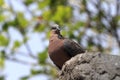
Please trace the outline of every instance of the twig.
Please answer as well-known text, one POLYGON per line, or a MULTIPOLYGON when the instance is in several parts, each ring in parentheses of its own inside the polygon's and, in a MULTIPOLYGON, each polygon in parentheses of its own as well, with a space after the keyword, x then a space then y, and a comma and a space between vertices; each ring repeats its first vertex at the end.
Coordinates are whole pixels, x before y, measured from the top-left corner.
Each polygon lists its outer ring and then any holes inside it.
POLYGON ((36 59, 38 58, 34 55, 33 54, 33 53, 28 43, 26 43, 25 46, 29 53, 29 56, 35 59, 36 59))
POLYGON ((30 56, 26 54, 23 52, 19 52, 21 51, 17 52, 17 51, 13 53, 18 53, 16 54, 23 56, 28 57, 30 56))
POLYGON ((5 58, 8 60, 21 63, 22 64, 28 65, 37 66, 39 64, 35 63, 31 63, 26 61, 20 60, 16 58, 11 58, 7 56, 5 58))
POLYGON ((28 5, 25 5, 25 3, 20 0, 18 1, 21 1, 21 2, 25 7, 26 11, 30 13, 32 17, 35 17, 33 13, 31 12, 27 6, 28 5))

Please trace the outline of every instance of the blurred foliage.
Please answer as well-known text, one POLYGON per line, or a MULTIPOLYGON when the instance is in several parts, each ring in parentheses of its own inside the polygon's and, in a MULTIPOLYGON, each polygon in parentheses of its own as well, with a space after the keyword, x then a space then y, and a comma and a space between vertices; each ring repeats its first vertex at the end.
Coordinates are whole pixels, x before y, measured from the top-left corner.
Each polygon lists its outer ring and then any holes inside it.
POLYGON ((9 41, 4 35, 0 35, 0 46, 7 46, 9 41))
POLYGON ((6 52, 2 51, 0 53, 0 69, 3 69, 4 65, 5 57, 5 53, 6 52))
POLYGON ((5 80, 4 76, 0 76, 0 80, 5 80))
MULTIPOLYGON (((120 52, 120 0, 68 0, 18 0, 21 4, 17 9, 17 10, 14 8, 18 6, 13 4, 12 0, 0 0, 0 51, 0 67, 4 67, 4 62, 7 58, 7 60, 20 61, 10 57, 12 56, 13 58, 16 52, 21 46, 25 46, 27 48, 29 56, 30 57, 36 60, 37 64, 37 65, 41 68, 36 70, 34 67, 31 70, 31 75, 21 77, 22 80, 26 80, 31 77, 38 74, 44 74, 48 76, 50 76, 51 80, 55 80, 57 77, 57 72, 55 67, 48 61, 47 48, 46 46, 43 52, 38 52, 36 57, 32 53, 32 49, 27 45, 25 44, 29 42, 30 38, 29 36, 26 36, 30 33, 37 33, 40 35, 43 33, 47 35, 43 41, 42 39, 43 43, 47 40, 48 40, 50 34, 49 29, 49 25, 52 23, 56 23, 60 25, 63 30, 62 31, 62 35, 63 35, 69 38, 77 40, 79 43, 89 51, 100 51, 106 53, 111 53, 115 51, 113 50, 116 50, 116 54, 120 52), (12 28, 19 32, 21 35, 23 40, 21 41, 17 40, 13 41, 11 40, 11 36, 9 33, 10 28, 12 28), (24 10, 21 10, 22 7, 24 7, 24 10), (8 47, 11 45, 12 43, 12 47, 8 47), (7 52, 9 48, 9 52, 7 54, 7 52)), ((14 36, 14 33, 11 35, 14 36)), ((0 79, 1 80, 2 76, 0 79)))
POLYGON ((18 41, 15 41, 13 45, 12 50, 14 50, 19 47, 20 47, 22 43, 18 41))
POLYGON ((43 51, 43 52, 38 54, 39 62, 39 64, 43 65, 46 64, 46 60, 48 55, 47 54, 47 50, 43 51))

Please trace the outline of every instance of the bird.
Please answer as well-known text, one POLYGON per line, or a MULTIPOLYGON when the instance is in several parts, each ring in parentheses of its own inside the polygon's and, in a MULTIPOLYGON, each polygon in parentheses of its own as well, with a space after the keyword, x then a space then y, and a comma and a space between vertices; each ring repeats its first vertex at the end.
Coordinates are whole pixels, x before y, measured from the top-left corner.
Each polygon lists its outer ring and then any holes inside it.
POLYGON ((50 58, 57 67, 61 70, 64 63, 73 57, 78 54, 85 53, 85 49, 83 49, 81 45, 78 43, 70 39, 66 38, 62 36, 60 30, 61 32, 59 25, 55 24, 51 26, 50 35, 49 41, 48 52, 50 58))

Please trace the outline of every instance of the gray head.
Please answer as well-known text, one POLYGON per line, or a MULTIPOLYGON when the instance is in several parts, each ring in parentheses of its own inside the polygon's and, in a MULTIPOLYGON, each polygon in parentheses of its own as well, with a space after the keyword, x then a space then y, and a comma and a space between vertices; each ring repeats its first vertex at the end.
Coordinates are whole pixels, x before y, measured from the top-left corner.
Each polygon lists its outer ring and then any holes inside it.
POLYGON ((51 27, 51 30, 60 31, 60 29, 59 25, 55 24, 54 23, 51 27))

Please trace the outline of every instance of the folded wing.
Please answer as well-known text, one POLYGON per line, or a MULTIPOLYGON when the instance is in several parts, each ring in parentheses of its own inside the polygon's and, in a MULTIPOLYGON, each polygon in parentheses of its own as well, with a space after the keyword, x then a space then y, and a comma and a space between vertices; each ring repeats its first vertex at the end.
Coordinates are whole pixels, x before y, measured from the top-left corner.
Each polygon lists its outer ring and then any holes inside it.
POLYGON ((80 45, 81 44, 79 44, 74 41, 67 39, 65 39, 64 42, 64 48, 67 53, 72 57, 78 54, 83 53, 85 52, 85 48, 84 50, 80 45))

